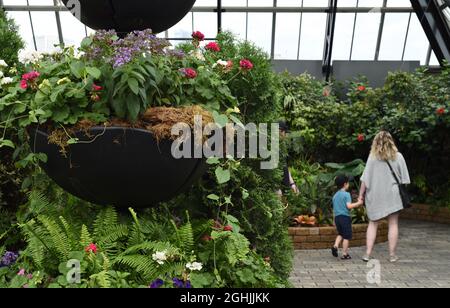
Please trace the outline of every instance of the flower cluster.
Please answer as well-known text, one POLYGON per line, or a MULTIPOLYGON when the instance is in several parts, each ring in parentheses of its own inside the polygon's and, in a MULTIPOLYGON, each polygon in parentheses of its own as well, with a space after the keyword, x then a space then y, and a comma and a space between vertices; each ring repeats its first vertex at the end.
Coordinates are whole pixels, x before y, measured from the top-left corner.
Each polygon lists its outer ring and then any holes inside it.
POLYGON ((4 60, 0 59, 0 86, 1 86, 12 83, 13 82, 13 78, 9 77, 5 77, 3 72, 2 69, 8 67, 8 65, 4 60))
POLYGON ((184 77, 185 77, 189 79, 195 79, 198 75, 197 71, 195 69, 191 68, 184 68, 180 70, 180 71, 184 77))
POLYGON ((174 288, 188 288, 186 289, 192 288, 191 282, 188 280, 189 281, 185 281, 181 279, 177 278, 173 278, 173 284, 174 288))
POLYGON ((0 268, 3 267, 7 267, 15 263, 19 255, 13 252, 7 251, 1 259, 0 262, 0 268))
POLYGON ((41 60, 42 60, 44 55, 41 53, 36 51, 22 50, 19 54, 19 61, 24 64, 26 65, 31 64, 35 64, 41 60))
POLYGON ((97 93, 103 90, 103 87, 95 84, 95 82, 92 86, 91 96, 91 100, 94 102, 96 102, 100 101, 101 98, 99 94, 97 93))
POLYGON ((201 271, 203 267, 202 263, 197 262, 193 262, 191 263, 187 263, 186 268, 192 271, 201 271))
POLYGON ((157 279, 151 283, 150 288, 155 289, 162 287, 164 285, 164 281, 161 279, 157 279))
POLYGON ((246 59, 242 59, 240 62, 240 66, 242 70, 247 71, 249 71, 253 69, 254 67, 253 63, 250 60, 246 59))
POLYGON ((216 52, 220 52, 221 50, 221 49, 220 45, 216 42, 212 42, 208 43, 205 47, 205 49, 211 51, 216 52))
POLYGON ((40 75, 40 73, 36 71, 32 71, 28 73, 22 75, 22 79, 20 83, 20 87, 25 90, 26 89, 28 88, 29 84, 35 85, 36 78, 37 79, 40 75))
POLYGON ((358 142, 362 143, 363 142, 365 141, 365 135, 363 134, 358 134, 357 138, 358 142))
POLYGON ((161 252, 156 252, 152 255, 152 259, 158 263, 159 265, 163 265, 168 258, 166 250, 161 252))
POLYGON ((201 32, 199 31, 195 31, 194 33, 193 31, 192 37, 194 40, 199 42, 204 40, 205 39, 205 35, 201 32))

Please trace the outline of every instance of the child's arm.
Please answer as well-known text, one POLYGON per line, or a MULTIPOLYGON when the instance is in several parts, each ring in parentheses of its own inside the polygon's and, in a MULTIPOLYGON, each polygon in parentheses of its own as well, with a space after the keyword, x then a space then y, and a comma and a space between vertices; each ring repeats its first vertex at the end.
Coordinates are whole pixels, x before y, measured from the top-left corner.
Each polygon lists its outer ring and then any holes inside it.
POLYGON ((347 203, 347 207, 349 210, 358 208, 363 205, 363 203, 361 200, 355 203, 347 203))

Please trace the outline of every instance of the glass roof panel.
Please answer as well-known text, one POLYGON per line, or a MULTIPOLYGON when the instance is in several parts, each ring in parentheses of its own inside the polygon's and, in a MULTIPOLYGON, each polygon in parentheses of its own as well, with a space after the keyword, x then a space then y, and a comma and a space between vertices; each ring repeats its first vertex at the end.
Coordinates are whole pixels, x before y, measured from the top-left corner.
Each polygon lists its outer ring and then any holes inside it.
MULTIPOLYGON (((238 38, 250 40, 278 59, 322 60, 329 0, 222 0, 223 7, 243 8, 241 12, 224 12, 222 18, 222 29, 233 32, 238 38), (267 12, 267 8, 272 8, 276 2, 277 7, 307 8, 309 12, 282 12, 276 13, 275 31, 272 31, 274 13, 267 12), (260 8, 265 12, 246 12, 246 6, 256 10, 260 8), (276 33, 272 44, 272 33, 276 33)), ((378 8, 383 6, 384 0, 338 0, 338 6, 344 8, 376 8, 371 13, 342 12, 337 14, 333 52, 333 60, 374 60, 375 56, 382 14, 378 8)), ((386 12, 379 50, 379 60, 419 60, 426 65, 429 43, 415 14, 386 12)), ((20 31, 26 42, 28 48, 34 48, 32 25, 36 36, 36 43, 39 50, 52 50, 54 44, 60 43, 55 12, 31 11, 32 27, 28 12, 8 12, 20 24, 20 31)), ((180 39, 189 39, 193 30, 201 30, 209 39, 217 35, 217 14, 211 10, 217 5, 217 0, 197 0, 192 12, 185 17, 176 25, 159 36, 180 39), (203 7, 212 9, 208 12, 199 12, 194 10, 203 7)), ((92 30, 85 27, 67 12, 60 12, 62 38, 66 44, 78 44, 86 33, 92 33, 92 30)), ((411 8, 410 0, 387 0, 387 8, 411 8)), ((44 5, 52 6, 60 1, 48 0, 28 0, 29 6, 44 5)), ((4 5, 27 5, 27 0, 3 0, 4 5)), ((450 9, 447 10, 448 17, 450 25, 450 9)))

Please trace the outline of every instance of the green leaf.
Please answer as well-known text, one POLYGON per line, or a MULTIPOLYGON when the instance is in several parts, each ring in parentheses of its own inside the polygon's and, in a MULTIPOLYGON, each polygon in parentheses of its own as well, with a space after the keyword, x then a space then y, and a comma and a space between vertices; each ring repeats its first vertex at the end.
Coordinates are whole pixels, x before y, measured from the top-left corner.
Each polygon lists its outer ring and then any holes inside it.
POLYGON ((131 79, 128 79, 128 84, 133 93, 137 95, 139 94, 139 84, 137 80, 133 78, 129 78, 131 79))
POLYGON ((0 148, 5 147, 9 147, 13 149, 15 148, 15 147, 14 143, 10 140, 8 140, 1 138, 0 141, 0 148))
POLYGON ((247 190, 243 188, 242 189, 242 196, 243 200, 246 200, 249 196, 248 190, 247 190))
POLYGON ((101 75, 101 71, 97 68, 93 67, 86 67, 86 72, 94 78, 97 79, 99 79, 101 75))
POLYGON ((79 142, 79 138, 72 138, 68 140, 67 143, 69 145, 77 144, 79 142))
POLYGON ((206 163, 210 165, 216 165, 220 163, 220 159, 216 157, 211 157, 207 159, 206 163))
POLYGON ((231 178, 231 174, 230 170, 224 169, 222 167, 218 167, 215 171, 215 173, 218 183, 221 184, 227 183, 231 178))
POLYGON ((216 201, 220 200, 220 197, 214 194, 211 194, 206 197, 211 200, 216 201))
POLYGON ((81 47, 83 48, 84 47, 89 47, 92 43, 93 42, 91 37, 87 37, 83 39, 81 43, 81 47))
POLYGON ((138 97, 134 96, 129 98, 128 105, 127 104, 129 118, 132 122, 133 121, 137 120, 140 110, 140 101, 138 97))
POLYGON ((213 113, 214 120, 216 124, 217 125, 222 128, 225 127, 228 122, 228 118, 227 116, 222 114, 222 115, 215 111, 213 113))

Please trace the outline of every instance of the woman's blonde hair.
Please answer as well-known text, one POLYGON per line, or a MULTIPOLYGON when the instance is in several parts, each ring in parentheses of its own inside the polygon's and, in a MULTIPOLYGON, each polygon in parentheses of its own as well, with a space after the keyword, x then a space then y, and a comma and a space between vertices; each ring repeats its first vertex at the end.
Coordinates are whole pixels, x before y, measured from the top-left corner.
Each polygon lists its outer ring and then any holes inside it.
POLYGON ((396 160, 397 158, 398 149, 391 134, 386 131, 382 131, 377 134, 373 142, 371 150, 371 154, 375 157, 380 160, 396 160))

